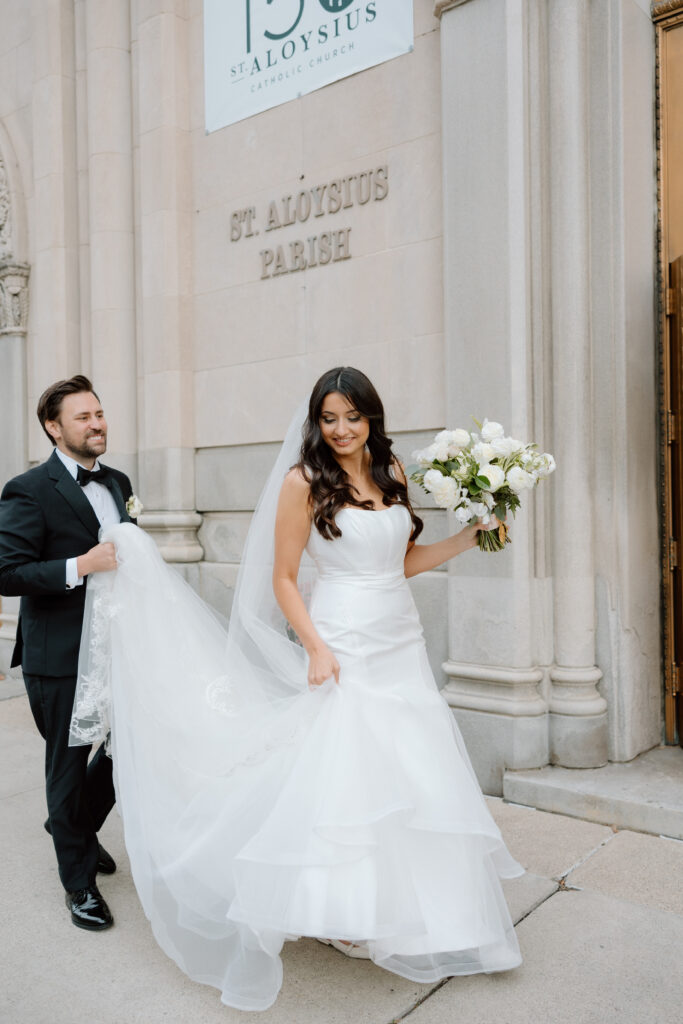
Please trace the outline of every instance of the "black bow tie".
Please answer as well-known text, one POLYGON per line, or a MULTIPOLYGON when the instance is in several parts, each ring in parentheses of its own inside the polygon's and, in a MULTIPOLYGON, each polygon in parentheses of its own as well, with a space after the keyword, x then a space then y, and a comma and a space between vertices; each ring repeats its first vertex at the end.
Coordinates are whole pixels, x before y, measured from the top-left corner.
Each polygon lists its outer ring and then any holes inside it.
POLYGON ((77 471, 77 482, 81 487, 85 487, 90 482, 94 482, 107 485, 109 477, 108 471, 102 466, 98 470, 88 471, 79 464, 77 471))

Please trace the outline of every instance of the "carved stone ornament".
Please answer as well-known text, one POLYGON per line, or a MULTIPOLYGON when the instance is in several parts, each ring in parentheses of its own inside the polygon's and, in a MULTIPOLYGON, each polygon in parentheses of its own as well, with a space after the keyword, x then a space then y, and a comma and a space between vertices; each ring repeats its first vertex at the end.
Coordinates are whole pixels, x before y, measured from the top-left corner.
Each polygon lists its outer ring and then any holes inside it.
POLYGON ((440 19, 443 14, 448 10, 473 1, 471 0, 434 0, 434 16, 440 19))
POLYGON ((28 315, 28 288, 29 268, 28 264, 0 261, 0 335, 17 334, 26 334, 28 315))
POLYGON ((6 168, 0 156, 0 261, 10 258, 12 254, 12 230, 11 209, 9 183, 6 168))
POLYGON ((683 13, 683 0, 654 0, 651 5, 651 16, 654 21, 679 13, 683 13))

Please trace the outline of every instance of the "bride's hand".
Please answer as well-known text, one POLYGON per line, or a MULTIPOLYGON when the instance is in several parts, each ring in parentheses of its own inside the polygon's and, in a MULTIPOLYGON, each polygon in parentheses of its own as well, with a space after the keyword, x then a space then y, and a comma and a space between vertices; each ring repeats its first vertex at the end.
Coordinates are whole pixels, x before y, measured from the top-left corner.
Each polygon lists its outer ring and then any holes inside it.
POLYGON ((479 522, 465 526, 457 536, 462 540, 462 551, 468 550, 477 546, 477 536, 480 531, 487 531, 496 529, 500 526, 500 522, 496 516, 492 515, 488 524, 484 524, 479 522))
POLYGON ((309 687, 318 687, 333 675, 336 683, 339 683, 340 666, 337 660, 329 649, 323 645, 317 650, 310 652, 308 672, 308 683, 309 687))

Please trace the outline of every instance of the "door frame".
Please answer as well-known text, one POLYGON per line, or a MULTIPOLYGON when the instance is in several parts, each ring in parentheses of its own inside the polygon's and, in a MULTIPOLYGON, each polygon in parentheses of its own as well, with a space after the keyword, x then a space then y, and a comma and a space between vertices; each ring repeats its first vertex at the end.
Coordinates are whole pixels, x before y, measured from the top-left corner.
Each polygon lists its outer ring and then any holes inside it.
MULTIPOLYGON (((670 314, 669 258, 666 233, 665 207, 667 183, 667 162, 665 130, 667 113, 665 104, 666 78, 663 56, 665 35, 669 30, 683 25, 683 0, 658 0, 650 7, 655 29, 657 198, 657 329, 658 363, 659 455, 659 490, 661 545, 662 644, 664 685, 663 702, 665 743, 676 744, 676 704, 683 699, 683 679, 675 660, 674 601, 674 568, 683 571, 683 538, 674 538, 672 506, 671 442, 683 443, 683 422, 676 422, 671 413, 669 396, 671 383, 667 319, 670 314)), ((683 745, 682 730, 678 730, 678 742, 683 745)))

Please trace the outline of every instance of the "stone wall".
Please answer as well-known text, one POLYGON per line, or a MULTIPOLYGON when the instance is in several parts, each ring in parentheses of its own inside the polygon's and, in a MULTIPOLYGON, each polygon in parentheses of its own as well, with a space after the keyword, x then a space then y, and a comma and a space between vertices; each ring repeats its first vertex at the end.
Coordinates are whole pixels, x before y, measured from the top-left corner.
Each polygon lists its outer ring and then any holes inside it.
MULTIPOLYGON (((146 509, 143 522, 195 587, 227 613, 249 515, 293 411, 321 372, 336 364, 356 364, 372 378, 386 403, 389 430, 406 459, 440 427, 467 425, 472 415, 499 419, 515 436, 534 439, 557 456, 558 474, 526 506, 514 523, 513 546, 495 558, 472 553, 411 583, 423 616, 434 671, 465 733, 479 775, 489 792, 500 792, 504 770, 556 763, 587 766, 629 758, 658 742, 660 726, 658 543, 656 488, 654 54, 648 0, 414 0, 414 51, 209 135, 204 132, 202 0, 60 0, 36 5, 0 0, 0 154, 12 226, 0 220, 0 263, 27 268, 28 320, 20 332, 0 334, 2 469, 7 476, 50 453, 31 410, 47 383, 79 371, 93 374, 110 422, 110 460, 130 473, 146 509)), ((428 541, 449 529, 444 513, 424 508, 428 541)))

